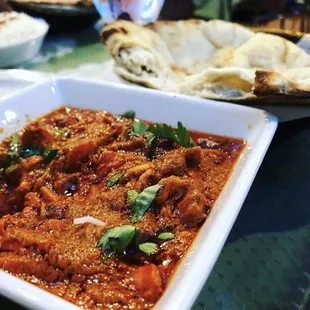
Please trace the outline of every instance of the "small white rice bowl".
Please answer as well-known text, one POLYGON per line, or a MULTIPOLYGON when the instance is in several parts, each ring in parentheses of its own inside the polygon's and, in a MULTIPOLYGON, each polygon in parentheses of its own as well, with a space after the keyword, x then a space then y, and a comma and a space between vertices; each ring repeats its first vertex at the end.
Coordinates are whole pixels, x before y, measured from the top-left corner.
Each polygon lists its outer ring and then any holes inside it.
POLYGON ((42 46, 44 38, 48 30, 48 25, 45 21, 33 18, 23 13, 11 12, 2 12, 0 15, 0 68, 6 68, 15 66, 23 63, 31 59, 38 53, 42 46))

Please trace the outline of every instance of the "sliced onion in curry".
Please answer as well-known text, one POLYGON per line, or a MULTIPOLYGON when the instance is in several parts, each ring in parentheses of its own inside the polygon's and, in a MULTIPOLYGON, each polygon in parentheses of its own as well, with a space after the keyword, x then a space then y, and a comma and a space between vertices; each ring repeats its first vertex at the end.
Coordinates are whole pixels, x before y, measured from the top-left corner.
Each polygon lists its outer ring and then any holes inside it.
POLYGON ((90 223, 96 225, 104 227, 107 223, 104 222, 98 219, 91 216, 84 216, 86 217, 75 218, 73 221, 74 224, 77 225, 86 223, 90 223))

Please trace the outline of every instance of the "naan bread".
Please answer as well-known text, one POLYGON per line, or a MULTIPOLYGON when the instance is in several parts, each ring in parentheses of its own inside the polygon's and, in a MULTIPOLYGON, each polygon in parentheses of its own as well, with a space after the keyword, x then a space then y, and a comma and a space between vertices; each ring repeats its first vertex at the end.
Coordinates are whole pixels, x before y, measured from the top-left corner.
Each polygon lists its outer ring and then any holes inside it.
POLYGON ((208 22, 197 20, 170 22, 159 21, 147 26, 140 26, 128 21, 119 20, 106 26, 101 33, 101 40, 115 60, 115 70, 123 79, 152 88, 206 98, 234 101, 254 99, 258 97, 284 95, 310 97, 310 56, 296 45, 285 39, 271 34, 257 33, 237 24, 217 20, 213 20, 208 22))

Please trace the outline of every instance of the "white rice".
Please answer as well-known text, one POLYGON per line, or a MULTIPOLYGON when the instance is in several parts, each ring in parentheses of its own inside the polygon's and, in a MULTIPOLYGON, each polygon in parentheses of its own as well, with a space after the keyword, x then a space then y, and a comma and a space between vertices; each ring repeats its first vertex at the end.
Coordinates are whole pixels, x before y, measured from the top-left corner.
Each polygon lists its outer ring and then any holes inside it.
POLYGON ((0 46, 6 45, 8 44, 21 42, 29 39, 37 37, 44 33, 46 28, 45 24, 23 13, 11 12, 0 12, 0 46))

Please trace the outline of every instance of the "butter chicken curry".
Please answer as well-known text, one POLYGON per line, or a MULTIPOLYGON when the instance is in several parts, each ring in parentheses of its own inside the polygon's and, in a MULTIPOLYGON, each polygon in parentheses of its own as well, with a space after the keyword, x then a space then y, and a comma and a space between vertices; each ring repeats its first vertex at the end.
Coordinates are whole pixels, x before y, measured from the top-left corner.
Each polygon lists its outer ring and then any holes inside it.
POLYGON ((245 144, 242 140, 189 131, 179 122, 175 129, 165 124, 153 124, 135 119, 134 110, 119 116, 112 115, 106 112, 66 107, 61 108, 31 123, 19 132, 4 140, 0 147, 0 268, 85 309, 151 309, 163 293, 177 265, 185 254, 220 194, 245 144))

